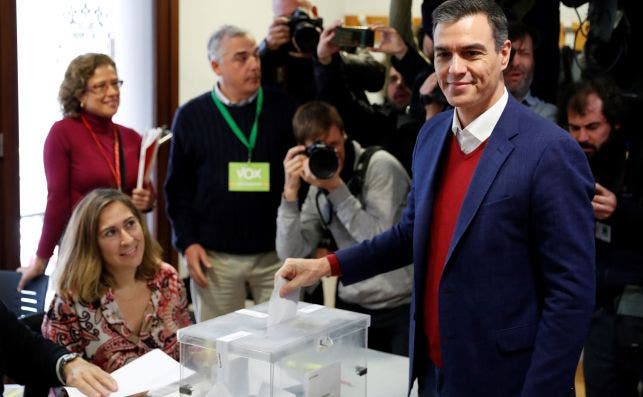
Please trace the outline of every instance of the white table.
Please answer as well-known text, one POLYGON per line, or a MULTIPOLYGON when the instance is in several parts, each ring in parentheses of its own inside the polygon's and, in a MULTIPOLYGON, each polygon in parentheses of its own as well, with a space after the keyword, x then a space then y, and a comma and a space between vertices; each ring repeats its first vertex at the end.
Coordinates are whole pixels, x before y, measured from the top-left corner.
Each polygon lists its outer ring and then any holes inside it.
MULTIPOLYGON (((368 367, 367 378, 367 397, 406 397, 408 378, 409 361, 408 357, 401 356, 370 349, 367 349, 367 363, 368 367)), ((149 397, 182 397, 177 390, 179 384, 173 384, 148 394, 149 397)), ((417 383, 416 381, 410 395, 412 397, 417 397, 417 383)))
MULTIPOLYGON (((408 357, 401 356, 369 349, 367 349, 367 363, 368 367, 367 380, 367 397, 402 397, 406 395, 408 380, 409 361, 408 357)), ((416 381, 411 392, 411 396, 417 396, 417 383, 416 381)))

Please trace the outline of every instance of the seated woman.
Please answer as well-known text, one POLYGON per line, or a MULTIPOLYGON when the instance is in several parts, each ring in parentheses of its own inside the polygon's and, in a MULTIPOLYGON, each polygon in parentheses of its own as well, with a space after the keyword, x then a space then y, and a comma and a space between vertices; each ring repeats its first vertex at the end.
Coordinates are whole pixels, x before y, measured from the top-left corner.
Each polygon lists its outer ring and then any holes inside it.
POLYGON ((154 348, 159 348, 177 360, 179 356, 177 330, 190 324, 185 289, 174 268, 160 260, 160 246, 152 239, 141 214, 127 195, 112 189, 97 189, 88 194, 77 206, 72 214, 62 242, 55 278, 56 294, 41 326, 44 336, 91 361, 106 371, 111 372, 154 348))

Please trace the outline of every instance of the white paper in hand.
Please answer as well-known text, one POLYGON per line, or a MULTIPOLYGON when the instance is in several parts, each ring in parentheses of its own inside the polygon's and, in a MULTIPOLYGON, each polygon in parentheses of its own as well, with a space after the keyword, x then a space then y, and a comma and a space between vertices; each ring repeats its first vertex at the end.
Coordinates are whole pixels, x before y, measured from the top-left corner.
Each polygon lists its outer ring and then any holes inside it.
MULTIPOLYGON (((163 387, 169 384, 180 380, 181 370, 181 364, 175 360, 160 349, 154 349, 141 356, 122 367, 111 373, 112 376, 118 385, 118 391, 110 394, 110 397, 123 397, 132 395, 147 391, 152 391, 163 387)), ((76 388, 65 387, 70 397, 75 397, 84 396, 76 388)), ((189 376, 194 372, 184 367, 184 376, 189 376)))
POLYGON ((273 292, 269 302, 268 313, 268 327, 283 322, 296 316, 299 297, 299 289, 292 292, 282 299, 279 295, 279 289, 289 281, 282 277, 277 277, 275 280, 273 292))

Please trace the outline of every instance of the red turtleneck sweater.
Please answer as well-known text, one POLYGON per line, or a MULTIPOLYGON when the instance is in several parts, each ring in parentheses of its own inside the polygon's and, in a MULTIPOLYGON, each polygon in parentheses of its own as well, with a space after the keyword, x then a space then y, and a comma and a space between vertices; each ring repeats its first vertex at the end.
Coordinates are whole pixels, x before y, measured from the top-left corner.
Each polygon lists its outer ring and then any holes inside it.
POLYGON ((130 194, 136 184, 141 138, 134 130, 115 124, 109 119, 87 113, 83 113, 95 134, 110 162, 109 167, 90 133, 80 118, 64 118, 53 125, 44 143, 44 165, 47 182, 48 194, 42 232, 36 256, 46 259, 50 258, 56 245, 60 239, 74 207, 87 193, 96 188, 116 187, 115 179, 110 168, 114 166, 114 150, 113 127, 115 126, 120 134, 125 167, 125 182, 124 191, 130 194))

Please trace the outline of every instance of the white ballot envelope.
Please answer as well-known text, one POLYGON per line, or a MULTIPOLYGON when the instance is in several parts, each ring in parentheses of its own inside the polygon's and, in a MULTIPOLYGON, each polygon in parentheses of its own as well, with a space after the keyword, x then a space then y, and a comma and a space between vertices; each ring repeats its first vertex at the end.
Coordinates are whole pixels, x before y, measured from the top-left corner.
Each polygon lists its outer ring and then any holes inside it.
POLYGON ((282 277, 276 277, 275 280, 273 292, 269 302, 268 311, 268 327, 272 326, 295 317, 297 313, 297 307, 299 299, 299 288, 283 298, 279 296, 279 289, 289 281, 282 277))

